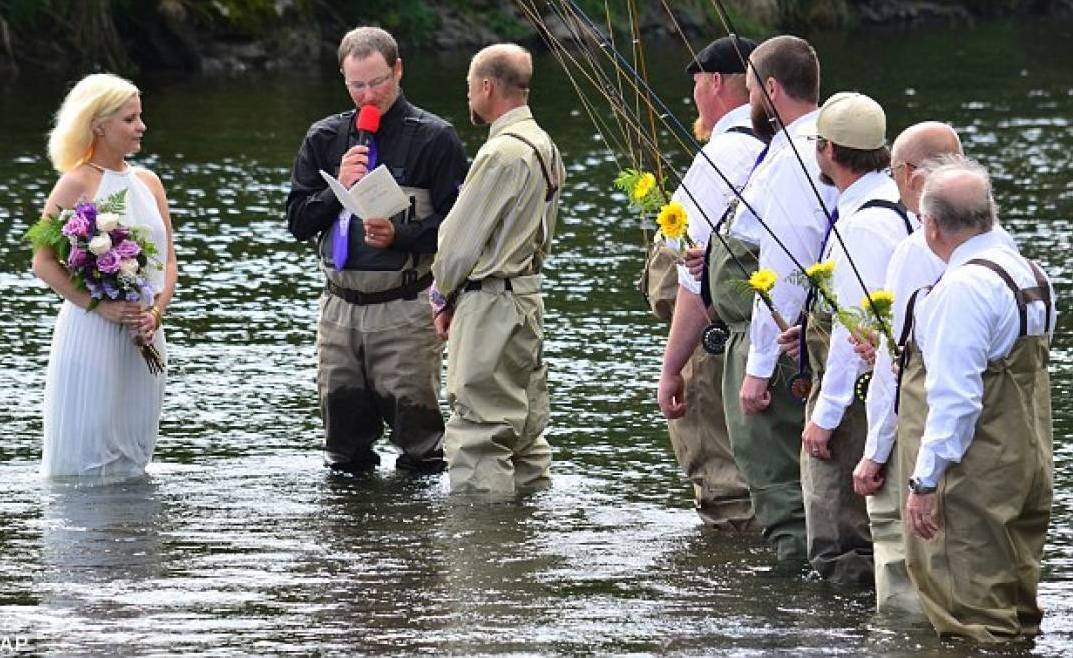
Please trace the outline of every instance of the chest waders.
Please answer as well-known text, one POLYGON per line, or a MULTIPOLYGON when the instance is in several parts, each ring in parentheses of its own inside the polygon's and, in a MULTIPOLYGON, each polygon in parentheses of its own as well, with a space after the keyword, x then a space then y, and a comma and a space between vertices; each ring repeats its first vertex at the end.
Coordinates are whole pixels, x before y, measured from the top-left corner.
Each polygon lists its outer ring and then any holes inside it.
MULTIPOLYGON (((1042 613, 1036 599, 1043 547, 1053 496, 1052 416, 1048 367, 1051 300, 1049 286, 1041 271, 1029 261, 1038 285, 1021 289, 1001 266, 981 258, 966 262, 966 266, 985 267, 1001 278, 1013 295, 1019 314, 1019 335, 1008 355, 989 363, 983 374, 982 409, 970 444, 960 463, 950 464, 937 485, 936 506, 940 528, 938 536, 927 542, 906 533, 907 567, 928 618, 939 634, 965 636, 981 643, 1037 634, 1042 613), (1043 301, 1047 320, 1043 335, 1027 335, 1027 303, 1043 301)), ((926 369, 912 335, 913 314, 910 307, 903 336, 899 386, 898 451, 907 472, 913 472, 928 412, 925 387, 926 369)))

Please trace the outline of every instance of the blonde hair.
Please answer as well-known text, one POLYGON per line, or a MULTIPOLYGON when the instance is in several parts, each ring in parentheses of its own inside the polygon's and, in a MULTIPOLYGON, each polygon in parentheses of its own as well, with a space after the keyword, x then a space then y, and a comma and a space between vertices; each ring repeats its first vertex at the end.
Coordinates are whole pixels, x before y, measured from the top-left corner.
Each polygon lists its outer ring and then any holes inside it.
POLYGON ((55 124, 49 136, 48 149, 49 157, 55 169, 61 173, 67 172, 88 160, 92 154, 93 142, 93 129, 117 112, 127 101, 140 93, 139 89, 129 81, 114 74, 90 74, 77 83, 66 96, 55 117, 55 124))

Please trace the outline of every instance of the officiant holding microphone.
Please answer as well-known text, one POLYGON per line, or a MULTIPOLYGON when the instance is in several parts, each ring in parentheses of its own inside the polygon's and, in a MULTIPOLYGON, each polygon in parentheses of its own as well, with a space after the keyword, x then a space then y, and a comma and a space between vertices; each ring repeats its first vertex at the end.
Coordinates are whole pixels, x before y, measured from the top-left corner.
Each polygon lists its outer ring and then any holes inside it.
POLYGON ((388 426, 390 439, 401 451, 395 467, 419 473, 443 471, 443 422, 437 400, 443 344, 435 335, 428 296, 439 225, 454 203, 468 167, 462 144, 450 123, 407 102, 400 87, 403 69, 395 38, 378 27, 359 27, 344 35, 338 50, 340 71, 355 109, 321 119, 309 128, 295 161, 286 206, 289 231, 299 240, 314 240, 327 283, 321 297, 318 330, 318 394, 325 428, 324 459, 334 471, 358 473, 374 469, 380 461, 372 446, 388 426), (410 201, 407 209, 390 218, 356 217, 344 209, 320 172, 334 175, 348 189, 381 164, 386 167, 410 201))

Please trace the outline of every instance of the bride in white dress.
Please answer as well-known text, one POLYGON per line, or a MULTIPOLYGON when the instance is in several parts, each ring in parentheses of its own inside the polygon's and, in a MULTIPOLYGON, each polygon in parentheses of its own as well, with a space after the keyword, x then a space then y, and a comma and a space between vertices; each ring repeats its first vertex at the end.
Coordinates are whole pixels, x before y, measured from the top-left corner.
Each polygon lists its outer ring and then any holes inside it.
POLYGON ((146 127, 142 119, 140 92, 131 82, 110 74, 93 74, 80 81, 66 96, 49 139, 49 155, 60 176, 47 201, 45 213, 53 216, 85 199, 100 200, 125 188, 128 221, 146 226, 164 267, 149 276, 156 297, 151 302, 101 301, 92 312, 87 310, 91 298, 88 292, 76 288, 50 248, 35 251, 32 271, 63 298, 54 331, 46 379, 44 409, 44 439, 41 472, 45 477, 80 476, 112 480, 142 475, 152 455, 157 438, 165 376, 151 374, 133 339, 151 340, 166 361, 163 318, 177 281, 171 225, 164 188, 155 173, 127 164, 124 157, 139 150, 146 127))

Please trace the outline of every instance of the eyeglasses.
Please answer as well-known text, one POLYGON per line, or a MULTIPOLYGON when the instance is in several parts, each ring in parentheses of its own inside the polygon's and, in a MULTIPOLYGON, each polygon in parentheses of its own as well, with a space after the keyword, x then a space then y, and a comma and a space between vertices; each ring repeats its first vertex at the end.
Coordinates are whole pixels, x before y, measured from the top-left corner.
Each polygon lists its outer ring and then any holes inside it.
POLYGON ((915 169, 919 168, 917 164, 910 162, 902 162, 891 166, 887 168, 886 173, 892 177, 897 174, 898 170, 904 167, 911 167, 915 169))
POLYGON ((374 79, 367 82, 355 81, 344 81, 349 90, 354 93, 361 93, 367 89, 372 90, 382 86, 392 78, 392 74, 391 72, 374 79))

